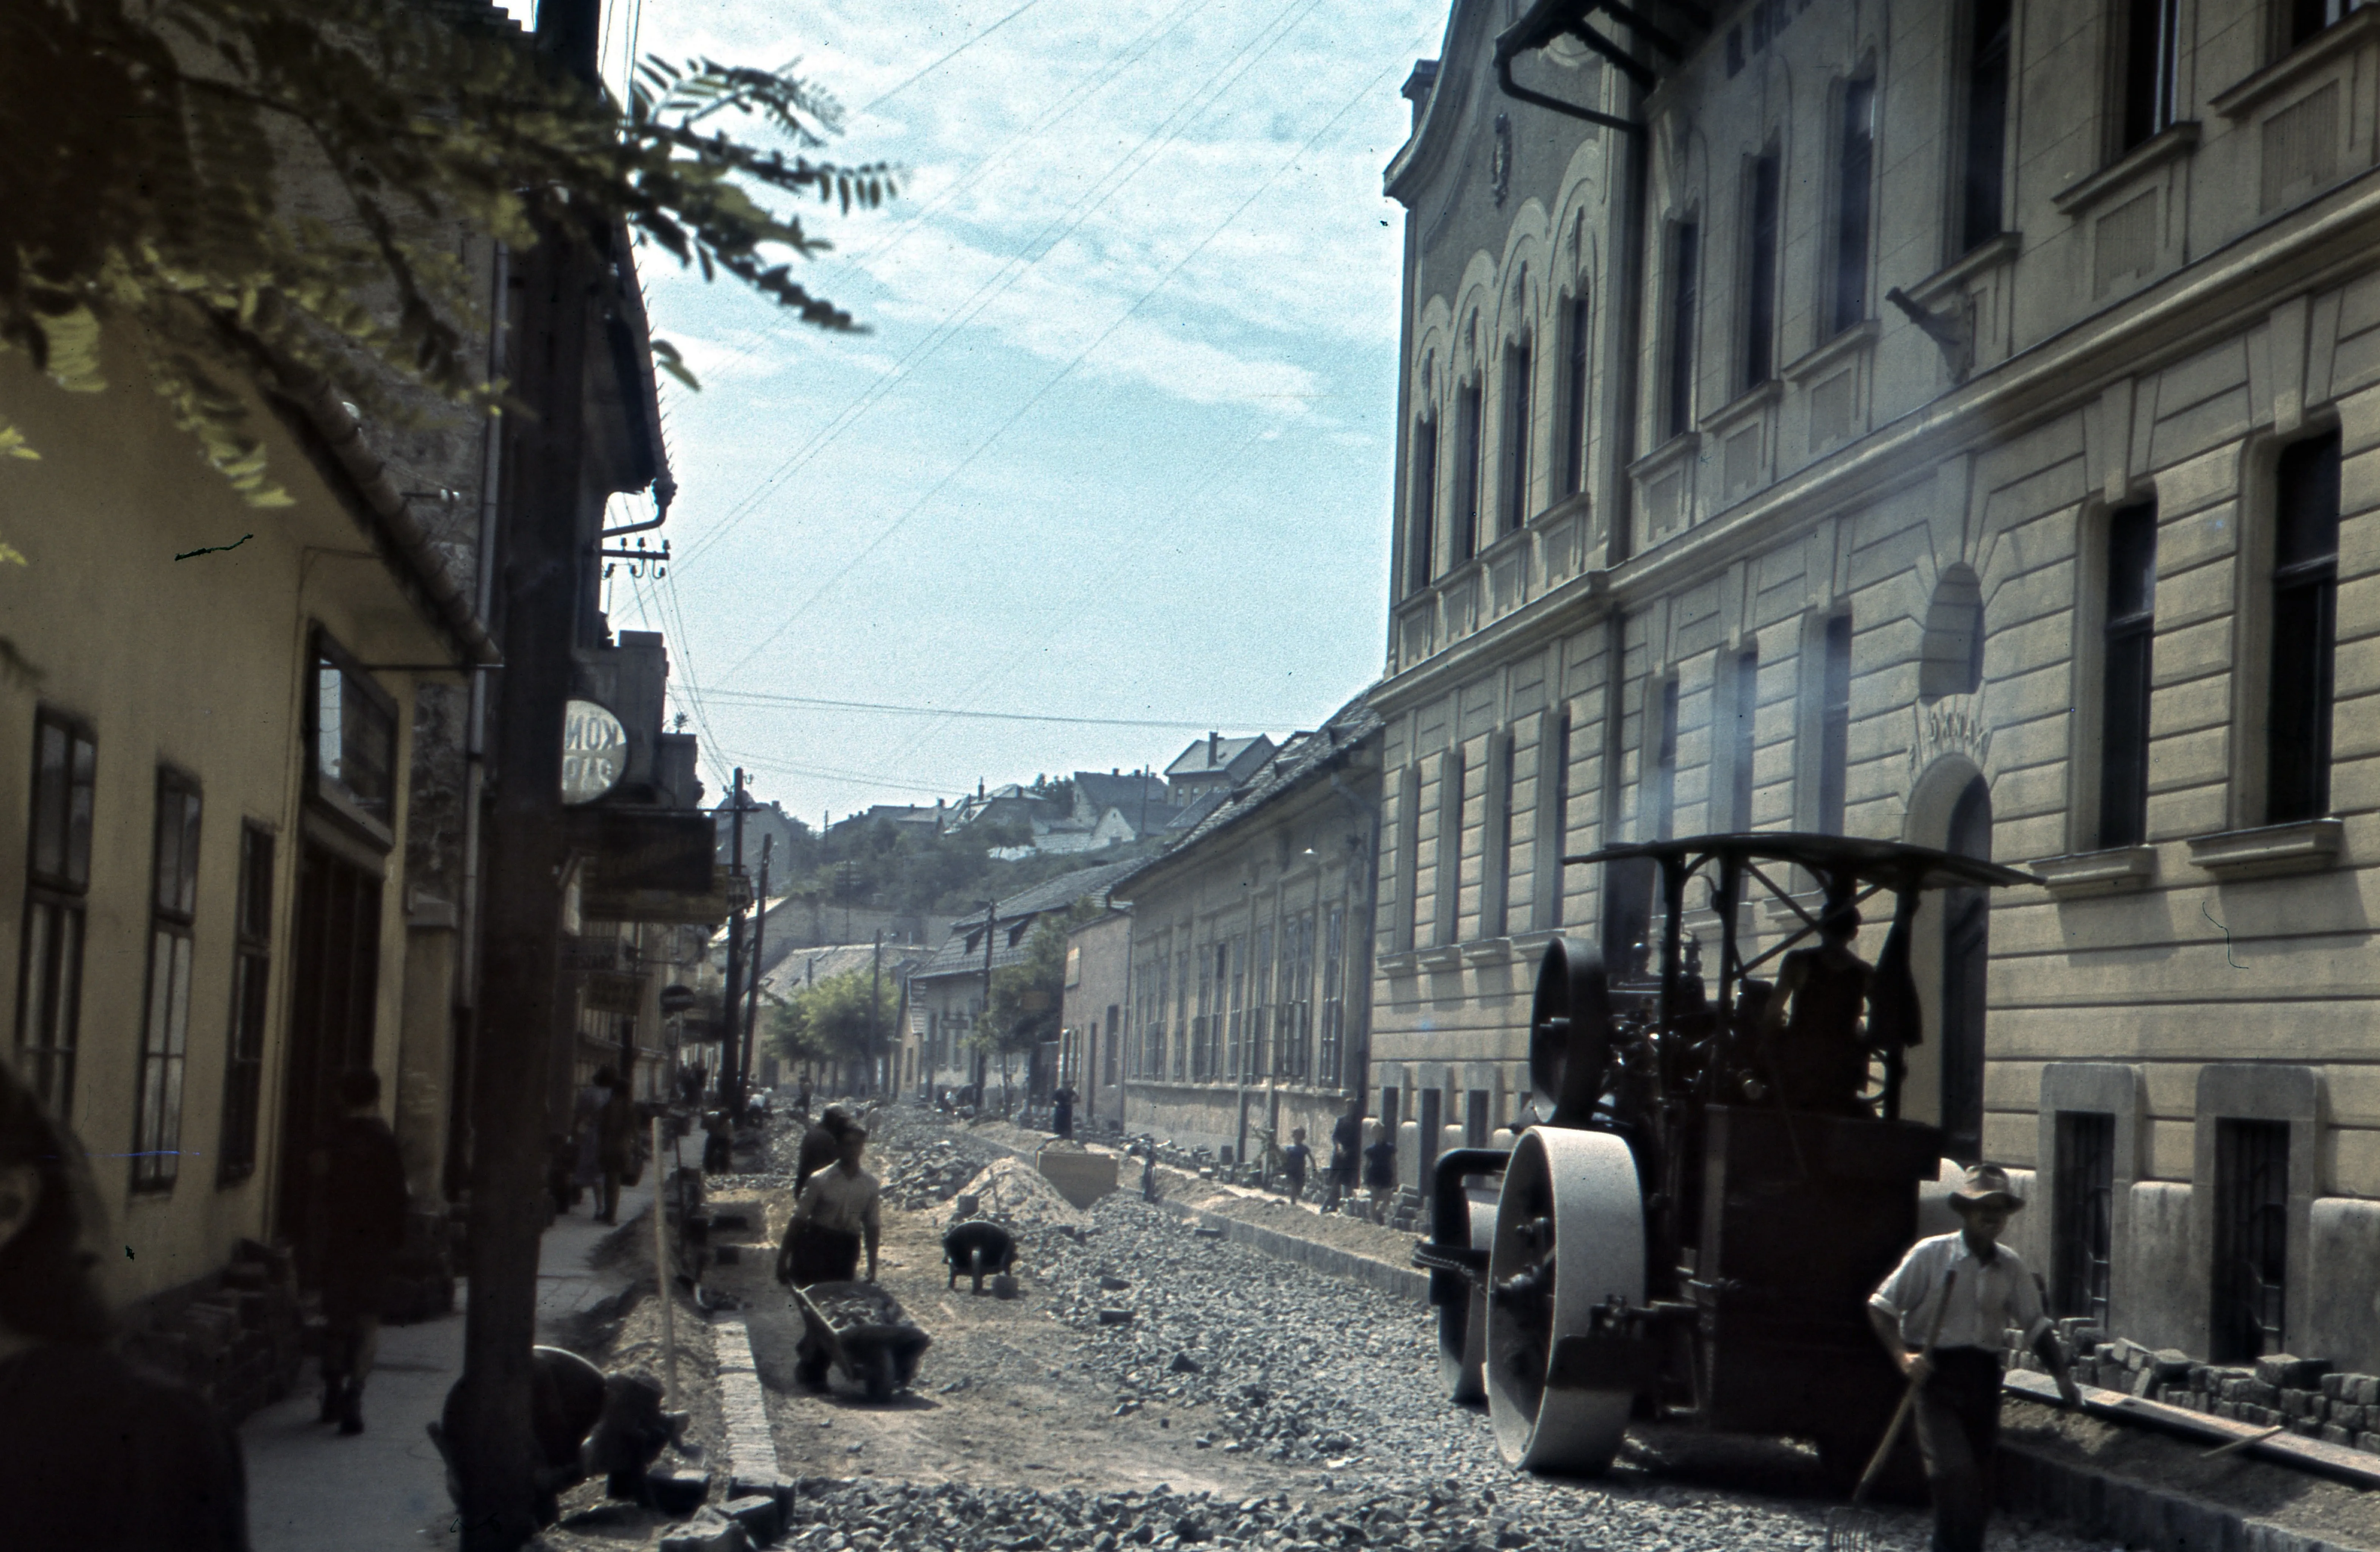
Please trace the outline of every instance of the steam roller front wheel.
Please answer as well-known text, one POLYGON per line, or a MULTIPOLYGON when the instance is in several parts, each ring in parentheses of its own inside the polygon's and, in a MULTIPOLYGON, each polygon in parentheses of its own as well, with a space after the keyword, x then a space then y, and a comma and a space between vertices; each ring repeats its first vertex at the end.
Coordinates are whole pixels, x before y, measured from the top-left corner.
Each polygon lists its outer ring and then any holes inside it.
MULTIPOLYGON (((1487 1339, 1487 1295, 1465 1281, 1457 1295, 1438 1306, 1439 1376, 1450 1399, 1456 1404, 1471 1404, 1485 1399, 1484 1363, 1487 1339)), ((1469 1247, 1492 1246, 1498 1210, 1497 1204, 1474 1199, 1466 1202, 1469 1247)))
POLYGON ((1492 1243, 1487 1304, 1485 1379, 1491 1421, 1500 1453, 1514 1466, 1532 1472, 1592 1475, 1606 1471, 1621 1444, 1634 1399, 1633 1390, 1548 1386, 1548 1367, 1558 1339, 1588 1332, 1592 1312, 1616 1293, 1633 1307, 1643 1304, 1645 1283, 1644 1229, 1638 1176, 1625 1143, 1609 1133, 1537 1126, 1522 1136, 1504 1176, 1492 1243))

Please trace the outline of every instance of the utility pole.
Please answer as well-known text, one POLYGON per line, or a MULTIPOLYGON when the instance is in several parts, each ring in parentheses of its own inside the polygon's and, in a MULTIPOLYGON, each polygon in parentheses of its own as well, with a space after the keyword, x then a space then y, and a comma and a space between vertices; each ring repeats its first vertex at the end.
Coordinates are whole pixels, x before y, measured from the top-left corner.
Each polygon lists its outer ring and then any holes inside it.
POLYGON ((748 976, 748 1003, 741 1067, 737 1073, 734 1114, 741 1121, 752 1063, 753 1050, 758 1041, 758 1005, 760 981, 763 970, 761 956, 767 911, 767 890, 773 836, 764 836, 753 935, 752 961, 748 976))
POLYGON ((984 903, 986 918, 982 1016, 978 1026, 975 1082, 978 1114, 985 1104, 984 1089, 988 1076, 988 1036, 990 1029, 991 1008, 993 938, 996 926, 996 901, 988 899, 984 903))
MULTIPOLYGON (((722 1037, 721 1057, 715 1082, 720 1104, 733 1113, 734 1075, 738 1069, 738 1007, 742 999, 743 908, 739 907, 729 923, 725 981, 722 1008, 722 1037)), ((731 876, 739 880, 745 876, 743 841, 745 806, 745 771, 739 766, 734 772, 731 826, 731 876)))
MULTIPOLYGON (((500 555, 480 558, 496 571, 504 657, 489 783, 482 996, 473 1059, 464 1376, 452 1456, 461 1489, 460 1529, 463 1552, 515 1552, 536 1534, 531 1387, 548 1099, 557 1014, 563 880, 569 851, 561 802, 564 725, 590 525, 584 507, 584 361, 609 233, 546 228, 517 265, 518 293, 493 299, 498 316, 510 318, 515 390, 533 412, 503 419, 500 555)), ((540 0, 536 43, 551 66, 591 91, 596 78, 597 0, 540 0)))
MULTIPOLYGON (((869 1011, 871 1062, 883 1059, 882 1034, 880 1024, 880 964, 883 933, 880 927, 875 935, 871 964, 871 991, 869 1011)), ((886 1086, 889 1093, 892 1086, 888 1075, 886 1086)))

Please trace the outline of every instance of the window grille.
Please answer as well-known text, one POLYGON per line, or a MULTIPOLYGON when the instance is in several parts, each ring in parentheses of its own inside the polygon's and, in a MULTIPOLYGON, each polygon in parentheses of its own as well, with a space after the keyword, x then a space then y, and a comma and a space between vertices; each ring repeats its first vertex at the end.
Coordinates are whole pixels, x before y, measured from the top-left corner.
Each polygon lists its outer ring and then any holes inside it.
POLYGON ((2288 1184, 2289 1139, 2287 1122, 2224 1118, 2217 1120, 2212 1361, 2230 1364, 2283 1350, 2288 1287, 2288 1184))
POLYGON ((2083 1317, 2104 1328, 2108 1321, 2114 1154, 2114 1117, 2103 1112, 2058 1112, 2056 1120, 2056 1176, 2053 1211, 2055 1305, 2059 1315, 2083 1317))

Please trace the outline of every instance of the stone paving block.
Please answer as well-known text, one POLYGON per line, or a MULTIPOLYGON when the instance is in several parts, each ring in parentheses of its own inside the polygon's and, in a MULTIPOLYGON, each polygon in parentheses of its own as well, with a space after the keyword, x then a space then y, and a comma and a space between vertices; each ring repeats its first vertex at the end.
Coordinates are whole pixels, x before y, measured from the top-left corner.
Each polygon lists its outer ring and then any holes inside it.
POLYGON ((743 1526, 706 1509, 703 1515, 681 1530, 664 1536, 660 1545, 661 1552, 750 1552, 752 1543, 743 1526))
POLYGON ((782 1533, 783 1524, 783 1510, 775 1497, 755 1495, 730 1498, 719 1510, 723 1516, 740 1526, 756 1545, 765 1546, 773 1543, 782 1533))

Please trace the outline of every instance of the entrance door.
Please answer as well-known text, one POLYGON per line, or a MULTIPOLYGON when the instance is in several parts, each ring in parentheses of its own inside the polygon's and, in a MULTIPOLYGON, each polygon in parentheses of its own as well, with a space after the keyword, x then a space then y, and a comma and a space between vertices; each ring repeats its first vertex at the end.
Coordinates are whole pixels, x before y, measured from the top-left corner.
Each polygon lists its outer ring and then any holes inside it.
MULTIPOLYGON (((1981 1159, 1988 947, 1988 889, 1953 888, 1943 892, 1944 939, 1941 1008, 1941 1120, 1948 1155, 1968 1164, 1981 1159)), ((1946 849, 1953 854, 1988 861, 1991 853, 1992 813, 1986 784, 1979 776, 1963 789, 1951 816, 1946 849)))
POLYGON ((281 1129, 275 1230, 308 1250, 314 1242, 310 1157, 323 1128, 335 1113, 337 1078, 348 1067, 369 1065, 372 1059, 382 882, 378 874, 309 839, 301 849, 296 910, 292 1001, 281 1129))

